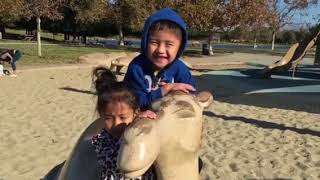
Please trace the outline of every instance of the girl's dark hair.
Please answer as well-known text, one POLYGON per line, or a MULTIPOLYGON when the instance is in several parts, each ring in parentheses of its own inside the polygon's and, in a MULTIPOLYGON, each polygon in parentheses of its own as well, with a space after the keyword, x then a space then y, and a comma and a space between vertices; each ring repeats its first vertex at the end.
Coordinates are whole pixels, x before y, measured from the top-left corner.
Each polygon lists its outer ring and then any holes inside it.
POLYGON ((111 103, 118 102, 123 102, 127 104, 135 111, 139 109, 139 106, 137 102, 137 99, 134 93, 129 87, 127 83, 122 81, 118 82, 116 77, 114 73, 110 70, 104 67, 98 67, 93 70, 92 75, 92 82, 95 88, 97 96, 98 96, 97 102, 96 109, 99 114, 100 117, 103 117, 105 114, 105 110, 107 106, 111 101, 111 103))

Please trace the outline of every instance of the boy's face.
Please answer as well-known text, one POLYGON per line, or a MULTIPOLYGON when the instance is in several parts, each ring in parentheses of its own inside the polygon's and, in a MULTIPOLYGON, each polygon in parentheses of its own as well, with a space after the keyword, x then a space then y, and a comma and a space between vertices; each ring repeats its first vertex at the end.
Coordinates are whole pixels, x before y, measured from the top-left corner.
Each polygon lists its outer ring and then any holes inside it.
POLYGON ((162 29, 164 30, 157 31, 150 33, 148 43, 148 54, 147 52, 148 57, 155 66, 156 70, 160 70, 175 60, 176 57, 180 47, 182 39, 181 34, 175 32, 175 31, 168 29, 162 29))

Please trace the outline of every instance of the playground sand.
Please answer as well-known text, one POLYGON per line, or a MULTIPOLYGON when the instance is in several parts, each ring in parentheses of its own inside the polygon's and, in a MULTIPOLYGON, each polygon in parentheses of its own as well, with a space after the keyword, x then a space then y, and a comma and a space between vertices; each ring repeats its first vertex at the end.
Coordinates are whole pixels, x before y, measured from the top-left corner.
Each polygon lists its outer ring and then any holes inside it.
MULTIPOLYGON (((320 179, 320 114, 315 112, 320 112, 320 106, 304 104, 302 108, 313 109, 312 112, 276 105, 290 97, 284 95, 281 99, 272 96, 260 97, 251 96, 250 101, 262 101, 269 102, 274 107, 266 106, 256 106, 248 104, 234 103, 228 99, 238 99, 238 102, 246 101, 245 96, 240 96, 236 89, 231 89, 234 95, 222 100, 216 100, 204 113, 204 125, 201 155, 204 164, 201 174, 202 179, 273 179, 277 178, 288 179, 320 179)), ((0 135, 0 179, 6 180, 31 179, 37 180, 41 178, 55 166, 63 162, 67 157, 81 133, 96 117, 94 110, 95 104, 95 98, 91 93, 90 74, 93 67, 81 66, 69 66, 71 67, 44 68, 33 70, 22 70, 17 78, 9 77, 0 77, 1 92, 0 97, 0 124, 1 128, 0 135)), ((211 82, 204 82, 209 88, 211 82)))

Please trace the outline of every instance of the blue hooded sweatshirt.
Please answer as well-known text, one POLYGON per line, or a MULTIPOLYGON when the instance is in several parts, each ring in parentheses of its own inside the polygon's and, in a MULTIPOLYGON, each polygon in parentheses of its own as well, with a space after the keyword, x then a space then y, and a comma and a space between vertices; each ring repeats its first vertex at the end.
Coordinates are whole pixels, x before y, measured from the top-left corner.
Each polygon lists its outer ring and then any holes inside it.
POLYGON ((161 87, 157 85, 158 82, 175 83, 184 83, 189 84, 195 87, 195 83, 193 79, 189 70, 183 62, 179 59, 182 54, 183 53, 187 43, 187 33, 186 26, 182 18, 175 12, 169 8, 165 8, 155 13, 149 17, 146 21, 144 26, 143 35, 141 41, 141 54, 134 58, 132 62, 130 63, 126 74, 124 79, 136 93, 140 107, 143 110, 148 109, 153 101, 162 97, 161 87), (152 25, 160 21, 170 21, 175 23, 181 28, 182 34, 182 41, 178 52, 176 58, 172 63, 168 64, 165 68, 161 70, 157 76, 155 76, 154 66, 147 56, 148 37, 150 28, 152 25))

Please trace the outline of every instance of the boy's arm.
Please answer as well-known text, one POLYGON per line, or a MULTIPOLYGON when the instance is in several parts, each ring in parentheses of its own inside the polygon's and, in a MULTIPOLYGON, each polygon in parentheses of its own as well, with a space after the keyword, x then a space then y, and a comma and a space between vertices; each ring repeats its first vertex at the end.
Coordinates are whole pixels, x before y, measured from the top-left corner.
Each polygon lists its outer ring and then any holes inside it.
POLYGON ((175 83, 183 83, 188 84, 192 86, 196 89, 196 87, 195 80, 194 80, 190 71, 185 64, 181 61, 182 64, 181 64, 176 72, 175 79, 175 83))
POLYGON ((152 91, 151 90, 151 83, 153 82, 149 82, 148 78, 144 77, 144 73, 142 71, 140 67, 129 66, 129 67, 125 76, 125 81, 128 82, 135 92, 137 96, 139 102, 140 108, 144 109, 149 107, 151 104, 151 102, 157 99, 162 97, 161 89, 160 88, 156 90, 152 91))
POLYGON ((162 94, 163 96, 171 92, 176 91, 181 91, 187 93, 194 93, 196 90, 195 82, 191 74, 191 73, 185 64, 181 61, 177 61, 175 72, 174 79, 175 79, 174 83, 167 83, 163 84, 162 89, 162 94))
POLYGON ((189 93, 197 91, 196 90, 192 85, 184 83, 168 83, 164 84, 161 88, 162 92, 163 97, 164 96, 171 92, 177 91, 181 91, 185 93, 189 93))

